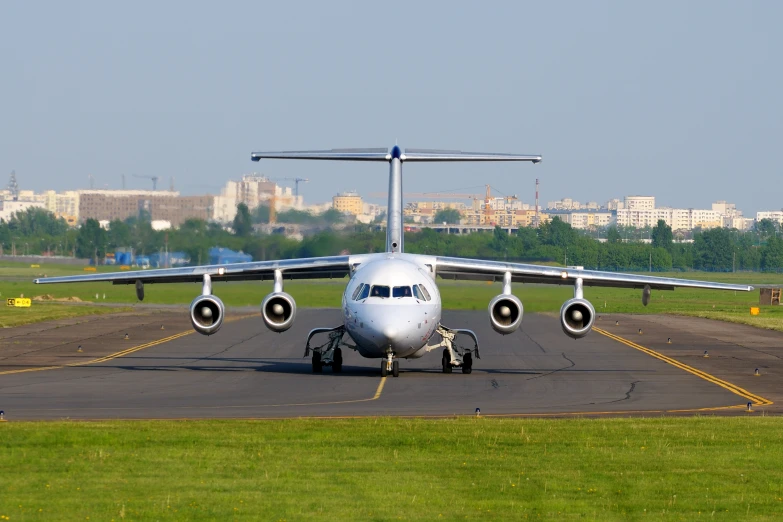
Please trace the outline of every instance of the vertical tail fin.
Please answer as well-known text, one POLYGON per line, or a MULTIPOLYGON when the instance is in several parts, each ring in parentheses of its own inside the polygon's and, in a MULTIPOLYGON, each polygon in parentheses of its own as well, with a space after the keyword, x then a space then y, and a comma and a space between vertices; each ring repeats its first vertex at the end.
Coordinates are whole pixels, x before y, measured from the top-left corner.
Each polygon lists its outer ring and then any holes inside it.
POLYGON ((396 145, 389 151, 385 149, 341 149, 306 151, 255 152, 250 155, 253 162, 262 159, 294 159, 356 161, 386 161, 390 163, 387 217, 387 232, 386 251, 397 253, 404 251, 402 192, 402 163, 407 161, 424 162, 483 161, 528 161, 538 164, 543 158, 539 155, 527 155, 496 153, 483 153, 425 149, 408 149, 404 152, 396 145))

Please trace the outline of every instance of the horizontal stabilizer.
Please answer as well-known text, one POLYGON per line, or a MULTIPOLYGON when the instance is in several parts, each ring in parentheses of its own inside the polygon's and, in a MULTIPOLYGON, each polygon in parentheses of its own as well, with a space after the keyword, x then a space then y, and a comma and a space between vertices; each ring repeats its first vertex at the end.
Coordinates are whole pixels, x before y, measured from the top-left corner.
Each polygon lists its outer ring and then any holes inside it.
POLYGON ((405 162, 415 161, 420 162, 438 162, 461 161, 530 161, 534 163, 538 163, 542 161, 542 156, 538 155, 528 155, 500 153, 467 152, 452 150, 420 149, 406 149, 400 159, 405 162))
POLYGON ((251 153, 251 158, 254 162, 263 159, 292 159, 315 160, 359 161, 383 161, 387 162, 391 160, 391 155, 388 149, 384 148, 350 148, 348 149, 314 150, 306 151, 288 151, 266 152, 255 152, 251 153))

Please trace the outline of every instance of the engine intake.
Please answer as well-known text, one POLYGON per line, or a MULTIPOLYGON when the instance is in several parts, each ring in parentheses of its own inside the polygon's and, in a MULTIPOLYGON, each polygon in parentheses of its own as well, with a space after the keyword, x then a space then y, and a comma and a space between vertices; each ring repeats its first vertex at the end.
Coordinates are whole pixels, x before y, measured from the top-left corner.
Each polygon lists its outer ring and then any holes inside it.
POLYGON ((491 325, 495 331, 501 334, 510 334, 517 330, 521 324, 523 315, 523 306, 519 298, 511 294, 501 294, 491 300, 488 307, 491 325))
POLYGON ((264 323, 271 330, 277 332, 283 332, 289 329, 293 324, 296 313, 296 306, 295 301, 292 296, 284 292, 273 292, 265 297, 261 305, 261 310, 264 323))
POLYGON ((575 339, 581 338, 589 333, 593 325, 595 317, 595 310, 591 303, 585 299, 581 298, 574 298, 565 302, 561 308, 560 313, 561 326, 565 334, 575 339))
POLYGON ((213 295, 202 295, 195 298, 191 304, 190 309, 190 316, 193 327, 199 333, 203 335, 210 335, 216 333, 222 325, 225 313, 225 308, 221 300, 213 295))

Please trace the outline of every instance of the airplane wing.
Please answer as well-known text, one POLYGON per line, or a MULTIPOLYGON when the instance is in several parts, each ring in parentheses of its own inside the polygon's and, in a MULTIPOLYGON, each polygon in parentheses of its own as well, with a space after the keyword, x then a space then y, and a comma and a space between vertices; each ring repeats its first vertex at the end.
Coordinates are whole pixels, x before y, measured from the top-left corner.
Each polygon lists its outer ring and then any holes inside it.
POLYGON ((747 291, 754 290, 752 286, 681 279, 590 270, 583 270, 572 267, 559 267, 446 257, 435 257, 435 273, 443 279, 491 281, 502 281, 505 273, 510 273, 512 282, 571 285, 576 284, 576 279, 581 278, 584 286, 635 288, 643 289, 648 285, 651 289, 664 290, 672 290, 676 287, 680 287, 722 290, 747 291))
POLYGON ((205 274, 210 276, 213 281, 273 280, 275 270, 281 270, 284 279, 343 278, 357 265, 362 262, 362 256, 331 256, 311 258, 240 263, 132 271, 42 278, 33 280, 36 284, 94 282, 106 281, 115 284, 136 284, 137 280, 145 284, 159 283, 202 282, 205 274))

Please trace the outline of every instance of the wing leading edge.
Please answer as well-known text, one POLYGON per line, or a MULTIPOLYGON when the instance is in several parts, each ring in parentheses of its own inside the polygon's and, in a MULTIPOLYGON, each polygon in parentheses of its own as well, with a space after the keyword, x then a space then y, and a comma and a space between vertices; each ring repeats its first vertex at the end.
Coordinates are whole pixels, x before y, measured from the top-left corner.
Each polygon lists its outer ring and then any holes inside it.
POLYGON ((284 279, 344 278, 356 266, 362 262, 364 256, 332 256, 327 257, 266 261, 217 265, 159 269, 124 272, 42 278, 33 280, 37 284, 93 282, 111 282, 115 284, 135 284, 138 280, 145 284, 160 283, 201 282, 206 274, 214 281, 273 280, 275 270, 281 270, 284 279))
POLYGON ((644 289, 648 285, 651 289, 664 290, 672 290, 677 287, 719 290, 750 291, 754 289, 752 286, 640 275, 535 265, 445 257, 436 257, 435 273, 443 279, 467 280, 502 281, 504 274, 509 271, 513 282, 570 285, 575 285, 576 279, 581 278, 584 286, 594 286, 644 289))

